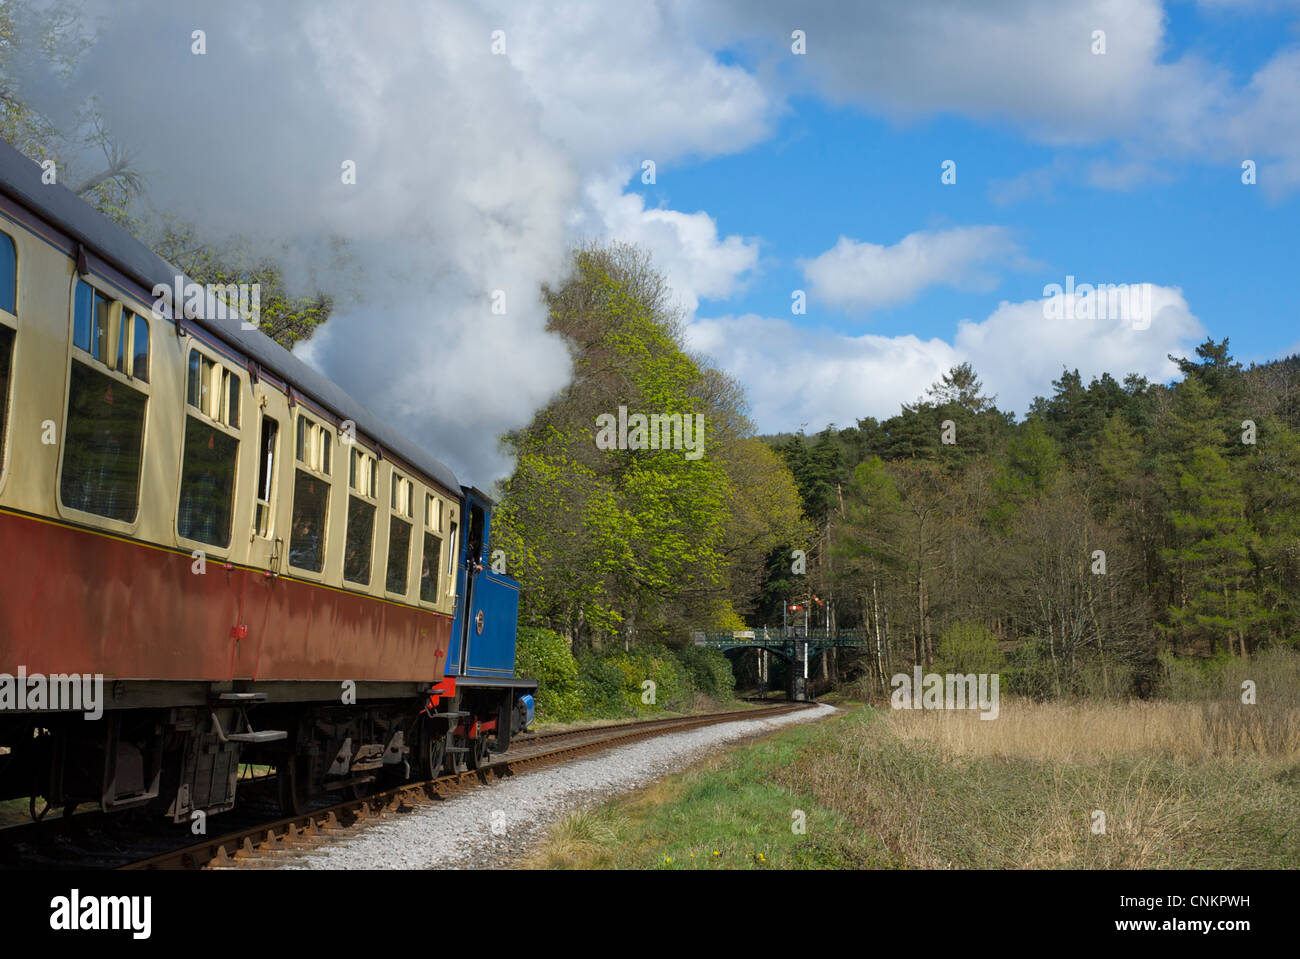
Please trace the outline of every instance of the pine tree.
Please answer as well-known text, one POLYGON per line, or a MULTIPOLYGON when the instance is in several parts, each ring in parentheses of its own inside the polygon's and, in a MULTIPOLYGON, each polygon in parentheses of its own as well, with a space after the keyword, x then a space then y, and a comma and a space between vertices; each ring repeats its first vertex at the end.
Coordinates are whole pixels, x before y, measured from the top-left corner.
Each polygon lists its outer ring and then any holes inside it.
POLYGON ((1174 600, 1168 611, 1171 626, 1185 643, 1207 642, 1212 654, 1225 642, 1229 651, 1246 654, 1246 638, 1266 617, 1254 587, 1251 546, 1254 534, 1246 517, 1246 502, 1242 487, 1226 459, 1215 448, 1201 444, 1185 458, 1172 490, 1167 517, 1172 529, 1171 545, 1160 552, 1174 579, 1174 600))

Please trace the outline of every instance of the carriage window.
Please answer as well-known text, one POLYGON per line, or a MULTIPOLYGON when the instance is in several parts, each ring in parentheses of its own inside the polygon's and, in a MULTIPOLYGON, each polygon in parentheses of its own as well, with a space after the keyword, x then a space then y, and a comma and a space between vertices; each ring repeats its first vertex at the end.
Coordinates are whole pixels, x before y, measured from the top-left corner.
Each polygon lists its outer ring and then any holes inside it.
POLYGON ((194 415, 188 415, 186 419, 184 448, 177 522, 178 534, 182 537, 222 548, 229 546, 239 440, 194 415))
POLYGON ((278 420, 263 415, 259 441, 259 470, 255 514, 255 530, 258 536, 269 537, 271 533, 271 506, 273 497, 275 456, 278 436, 278 420))
POLYGON ((344 564, 344 579, 363 585, 369 585, 371 577, 371 564, 373 549, 373 537, 377 507, 373 502, 376 488, 376 460, 374 456, 354 447, 350 452, 349 486, 350 490, 344 564))
POLYGON ((13 330, 5 326, 0 326, 0 476, 4 467, 4 459, 10 376, 12 361, 12 353, 15 335, 13 330))
POLYGON ((296 470, 289 554, 290 564, 301 569, 317 572, 323 570, 324 542, 330 484, 305 470, 296 470))
POLYGON ((118 325, 116 337, 111 337, 114 343, 113 360, 109 367, 118 372, 125 373, 129 370, 127 364, 129 341, 129 324, 125 321, 132 315, 127 311, 123 311, 123 322, 118 325))
POLYGON ((240 424, 240 406, 239 393, 242 381, 239 376, 197 350, 191 350, 189 359, 187 389, 187 403, 213 420, 233 429, 238 429, 240 424))
POLYGON ((114 313, 114 302, 83 281, 78 281, 74 298, 74 316, 73 343, 112 370, 148 382, 149 328, 145 317, 124 308, 114 313))
POLYGON ((438 589, 442 543, 441 538, 427 531, 424 533, 423 552, 423 558, 420 589, 420 596, 421 600, 432 603, 438 602, 438 589))
POLYGON ((439 601, 439 578, 441 567, 442 539, 437 535, 442 529, 442 500, 433 494, 425 493, 425 531, 423 535, 422 564, 420 586, 420 599, 426 602, 435 603, 439 601))
POLYGON ((131 373, 133 377, 147 382, 149 375, 149 328, 147 319, 139 314, 134 315, 134 329, 132 335, 132 347, 133 355, 131 373))
POLYGON ((109 339, 113 302, 84 281, 78 281, 74 303, 74 345, 85 351, 102 363, 109 364, 109 339))
POLYGON ((67 426, 64 439, 64 456, 60 480, 60 495, 65 506, 119 521, 132 522, 137 514, 146 395, 74 359, 71 365, 67 426))
POLYGON ((221 405, 221 410, 224 414, 224 422, 233 428, 238 429, 240 424, 240 378, 227 370, 223 370, 222 382, 223 390, 223 401, 221 405))
POLYGON ((356 492, 371 499, 376 498, 377 478, 377 461, 376 457, 357 448, 352 448, 350 460, 349 480, 350 488, 356 492))
POLYGON ((391 507, 387 581, 386 586, 389 593, 406 594, 409 586, 409 561, 413 523, 407 520, 412 517, 412 482, 393 473, 390 490, 390 509, 391 507))
POLYGON ((0 308, 12 314, 16 314, 17 260, 15 247, 11 237, 4 233, 0 233, 0 308))
POLYGON ((311 468, 327 475, 332 474, 331 457, 331 432, 328 428, 300 414, 297 420, 295 454, 298 461, 311 468))
POLYGON ((114 359, 110 366, 113 370, 148 382, 148 355, 149 345, 147 320, 143 317, 123 308, 120 315, 120 321, 115 327, 110 323, 108 341, 114 343, 113 352, 114 359))
POLYGON ((371 562, 373 547, 373 535, 376 506, 354 495, 349 497, 348 523, 344 567, 344 579, 363 585, 369 585, 371 576, 371 562))
POLYGON ((390 499, 390 506, 393 511, 409 519, 413 519, 413 485, 411 481, 394 473, 392 477, 390 499))
MULTIPOLYGON (((226 430, 238 429, 238 396, 241 380, 220 364, 195 350, 190 351, 186 402, 194 411, 186 415, 176 532, 182 537, 226 549, 230 542, 239 438, 226 430)), ((122 323, 121 328, 124 332, 135 324, 122 323)))
POLYGON ((389 547, 387 581, 386 587, 389 592, 404 595, 408 587, 408 571, 412 525, 396 515, 390 517, 389 547))

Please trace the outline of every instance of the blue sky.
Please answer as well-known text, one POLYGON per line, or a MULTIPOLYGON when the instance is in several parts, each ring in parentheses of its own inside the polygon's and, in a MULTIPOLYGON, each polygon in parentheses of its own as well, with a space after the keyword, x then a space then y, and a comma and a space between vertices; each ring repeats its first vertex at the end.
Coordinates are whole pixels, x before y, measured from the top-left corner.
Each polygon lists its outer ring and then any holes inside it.
POLYGON ((569 350, 548 328, 540 287, 563 281, 575 242, 619 240, 647 249, 683 308, 686 345, 745 384, 756 429, 772 432, 892 415, 958 362, 971 362, 1002 407, 1021 413, 1066 368, 1167 380, 1176 373, 1166 354, 1189 354, 1206 335, 1229 337, 1237 358, 1261 361, 1300 347, 1291 289, 1300 180, 1300 0, 862 0, 547 0, 393 0, 368 7, 345 0, 229 0, 194 14, 162 0, 83 0, 98 33, 71 75, 54 74, 41 57, 24 63, 24 90, 46 106, 70 108, 94 97, 115 138, 140 159, 155 206, 191 220, 208 238, 261 236, 292 278, 336 297, 335 315, 299 352, 369 407, 444 457, 466 478, 487 486, 511 467, 496 438, 524 424, 571 380, 569 350), (1133 284, 1140 302, 1097 317, 1095 296, 1068 297, 1068 319, 1054 318, 1043 288, 1073 275, 1079 284, 1133 284), (120 51, 149 35, 152 55, 123 71, 120 51), (213 137, 211 116, 240 117, 242 137, 213 137), (331 237, 349 239, 348 270, 329 270, 331 237), (807 314, 791 314, 791 291, 807 291, 807 314), (942 161, 956 162, 957 184, 941 184, 942 161), (1256 161, 1257 184, 1241 184, 1244 159, 1256 161), (207 54, 192 52, 194 28, 206 30, 207 54), (167 151, 158 152, 158 117, 167 117, 167 151), (337 174, 346 159, 359 173, 349 186, 337 174), (640 182, 644 161, 655 162, 655 183, 640 182), (492 311, 494 293, 508 293, 508 311, 492 311))
POLYGON ((1242 183, 1240 166, 1187 160, 1171 163, 1160 181, 1115 190, 1096 187, 1064 171, 1053 177, 1051 194, 997 203, 993 188, 1020 173, 1050 165, 1057 156, 1086 161, 1108 156, 1108 149, 1054 149, 1030 143, 1014 132, 956 117, 936 118, 904 127, 810 99, 795 102, 772 138, 742 153, 657 171, 656 185, 631 182, 649 205, 709 212, 721 232, 759 238, 761 261, 755 277, 731 298, 701 299, 700 312, 788 313, 792 290, 806 286, 796 261, 823 253, 842 235, 890 246, 912 231, 976 224, 1007 225, 1037 268, 1007 270, 995 290, 971 294, 933 287, 909 303, 869 313, 814 304, 798 324, 830 324, 847 331, 949 335, 960 317, 985 317, 1001 299, 1031 299, 1072 272, 1078 282, 1150 282, 1181 287, 1211 336, 1230 336, 1237 356, 1263 360, 1300 341, 1300 325, 1289 288, 1294 274, 1300 198, 1294 193, 1278 198, 1242 183), (941 185, 941 162, 951 158, 957 165, 957 183, 941 185))
MULTIPOLYGON (((1264 361, 1300 348, 1300 327, 1290 287, 1296 248, 1300 190, 1268 181, 1280 164, 1265 138, 1258 153, 1139 143, 1125 135, 1086 134, 1062 144, 1016 120, 1014 105, 1006 117, 934 105, 900 114, 807 91, 785 99, 766 137, 741 151, 658 166, 653 186, 634 176, 626 186, 652 208, 708 212, 721 236, 742 236, 757 248, 757 264, 723 295, 701 295, 694 315, 699 318, 747 316, 781 318, 796 341, 807 331, 819 335, 815 351, 862 334, 952 341, 961 320, 984 321, 1004 302, 1039 300, 1049 283, 1149 283, 1182 292, 1194 329, 1135 358, 1131 368, 1160 380, 1172 372, 1159 357, 1199 343, 1194 326, 1217 339, 1227 336, 1238 359, 1264 361), (936 279, 895 302, 863 306, 821 298, 801 266, 832 248, 843 237, 889 248, 917 231, 935 233, 978 226, 997 227, 1013 248, 978 267, 979 279, 936 279), (790 314, 791 290, 809 291, 807 315, 790 314), (1258 183, 1242 184, 1243 159, 1256 160, 1258 183), (956 162, 957 183, 941 184, 941 162, 956 162), (1098 181, 1097 166, 1119 168, 1121 177, 1098 181)), ((1175 4, 1167 7, 1156 66, 1193 63, 1229 91, 1248 92, 1252 77, 1274 58, 1296 50, 1295 9, 1289 6, 1175 4)), ((773 409, 756 402, 760 429, 821 428, 824 419, 851 420, 852 406, 773 409)), ((724 366, 759 390, 783 369, 778 356, 767 364, 737 363, 737 353, 706 338, 724 366)), ((1123 376, 1122 359, 1070 355, 1068 348, 1036 367, 1057 372, 1065 365, 1123 376)), ((725 51, 718 61, 758 72, 760 58, 725 51)), ((1023 414, 1029 396, 1021 383, 1003 403, 1023 414)), ((991 388, 1005 387, 995 369, 982 371, 991 388)), ((879 399, 861 412, 880 415, 889 404, 879 399)), ((1043 373, 1035 391, 1048 392, 1052 373, 1043 373)), ((815 364, 791 366, 802 375, 815 373, 815 364)), ((892 406, 915 397, 898 394, 892 406)))

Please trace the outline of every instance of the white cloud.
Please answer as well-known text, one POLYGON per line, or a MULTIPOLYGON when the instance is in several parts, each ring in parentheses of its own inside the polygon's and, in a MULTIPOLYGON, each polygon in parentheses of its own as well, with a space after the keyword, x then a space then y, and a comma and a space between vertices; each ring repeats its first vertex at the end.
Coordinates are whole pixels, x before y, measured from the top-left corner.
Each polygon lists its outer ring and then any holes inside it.
POLYGON ((1242 160, 1256 159, 1258 184, 1274 196, 1300 186, 1300 50, 1293 49, 1277 56, 1254 75, 1242 100, 1241 109, 1225 120, 1221 132, 1224 148, 1237 167, 1242 160))
POLYGON ((744 384, 759 432, 796 430, 805 425, 814 432, 830 422, 851 426, 860 416, 895 414, 901 400, 912 399, 927 385, 960 360, 953 347, 939 339, 922 340, 912 335, 893 337, 873 335, 847 336, 826 330, 806 330, 782 319, 748 315, 695 320, 686 329, 689 345, 713 358, 744 384))
POLYGON ((912 232, 891 247, 840 237, 835 246, 813 259, 799 261, 816 299, 836 308, 869 309, 910 300, 925 288, 934 285, 987 290, 996 285, 996 278, 979 267, 1018 258, 1018 250, 1007 229, 995 226, 976 226, 937 231, 912 232))
MULTIPOLYGON (((865 415, 883 419, 897 413, 901 404, 918 398, 943 373, 959 362, 970 361, 1002 408, 1023 414, 1035 395, 1046 395, 1063 368, 1078 369, 1086 380, 1107 371, 1118 378, 1133 372, 1161 382, 1177 373, 1167 354, 1188 354, 1205 333, 1178 289, 1149 285, 1150 328, 1136 330, 1126 305, 1108 319, 1046 319, 1047 299, 1002 304, 983 322, 962 321, 950 342, 913 336, 845 335, 829 330, 805 330, 784 319, 745 315, 696 320, 686 331, 692 346, 711 356, 745 383, 759 431, 817 430, 831 422, 849 426, 865 415)), ((1075 298, 1068 304, 1070 313, 1102 312, 1075 298)))
POLYGON ((682 18, 664 4, 612 4, 572 1, 538 4, 507 2, 490 3, 490 20, 505 30, 508 59, 541 108, 542 130, 572 150, 584 170, 604 170, 630 161, 637 169, 648 158, 660 164, 683 155, 709 156, 742 150, 767 137, 773 112, 779 107, 757 78, 740 66, 721 64, 712 50, 687 30, 682 18))
POLYGON ((1035 395, 1049 393, 1051 380, 1058 377, 1063 367, 1078 368, 1085 380, 1107 371, 1118 378, 1134 372, 1160 382, 1176 374, 1176 367, 1168 359, 1168 354, 1188 354, 1206 331, 1189 309, 1180 289, 1140 283, 1131 288, 1144 305, 1119 297, 1117 311, 1095 292, 1082 297, 1063 296, 1057 305, 1046 299, 1014 303, 1003 302, 983 321, 962 320, 954 340, 955 349, 984 375, 986 383, 1005 406, 1023 413, 1035 395), (1054 306, 1064 306, 1065 319, 1047 318, 1054 306))
MULTIPOLYGON (((795 12, 785 0, 755 0, 742 6, 723 0, 697 0, 685 8, 700 30, 721 45, 744 42, 762 62, 767 75, 780 78, 789 93, 815 93, 901 121, 953 112, 987 122, 1008 122, 1039 141, 1056 145, 1118 145, 1131 162, 1125 175, 1108 182, 1102 170, 1096 184, 1129 187, 1142 173, 1141 164, 1186 156, 1218 163, 1249 157, 1268 157, 1276 166, 1277 190, 1300 186, 1300 91, 1295 62, 1300 52, 1289 42, 1243 86, 1228 70, 1193 52, 1170 58, 1165 8, 1159 0, 987 0, 927 0, 888 4, 846 4, 836 0, 806 0, 795 12), (787 39, 795 27, 807 32, 807 54, 793 57, 787 39), (1105 54, 1093 54, 1094 31, 1105 33, 1105 54)), ((1296 8, 1294 3, 1260 1, 1221 10, 1224 17, 1296 8)))
POLYGON ((1052 0, 997 0, 976 4, 960 0, 938 0, 901 4, 846 4, 833 0, 807 0, 794 12, 784 0, 761 0, 741 6, 718 0, 696 14, 717 39, 747 35, 755 48, 789 65, 789 82, 794 89, 811 87, 840 102, 855 103, 898 118, 953 110, 984 119, 1010 119, 1049 139, 1070 143, 1134 129, 1145 94, 1165 65, 1161 64, 1164 13, 1158 0, 1084 0, 1066 5, 1052 0), (807 33, 807 55, 792 58, 786 38, 795 26, 807 33), (1106 54, 1092 54, 1094 30, 1106 32, 1106 54))
POLYGON ((216 243, 235 233, 282 257, 291 281, 315 282, 336 298, 335 314, 301 353, 371 408, 471 480, 486 485, 509 469, 496 439, 521 425, 569 379, 569 357, 564 344, 547 332, 539 286, 561 280, 569 250, 586 225, 651 247, 690 309, 704 296, 726 296, 758 260, 755 240, 721 236, 708 214, 644 209, 641 197, 620 195, 619 184, 648 157, 665 173, 674 159, 743 150, 765 136, 777 104, 745 69, 722 63, 670 7, 569 2, 539 6, 500 2, 474 7, 442 0, 407 0, 359 6, 344 0, 266 4, 232 0, 202 14, 147 0, 87 0, 87 24, 96 23, 100 34, 67 84, 36 55, 9 64, 22 74, 23 93, 59 115, 94 93, 113 133, 139 165, 156 208, 195 220, 203 237, 216 243), (347 238, 350 270, 328 270, 329 239, 347 238), (206 31, 206 55, 191 54, 191 30, 206 31), (151 54, 124 67, 123 52, 145 44, 151 54), (505 30, 506 56, 492 54, 492 32, 505 30), (494 290, 507 293, 505 315, 489 310, 494 290), (356 163, 356 185, 340 182, 345 159, 356 163))
POLYGON ((624 194, 616 181, 598 178, 590 182, 584 191, 589 214, 580 221, 579 230, 639 245, 651 252, 655 268, 664 273, 680 305, 689 313, 694 313, 701 298, 725 298, 735 293, 744 276, 758 265, 758 245, 756 240, 733 235, 720 238, 715 220, 705 212, 685 213, 669 209, 645 208, 644 198, 636 194, 624 194))

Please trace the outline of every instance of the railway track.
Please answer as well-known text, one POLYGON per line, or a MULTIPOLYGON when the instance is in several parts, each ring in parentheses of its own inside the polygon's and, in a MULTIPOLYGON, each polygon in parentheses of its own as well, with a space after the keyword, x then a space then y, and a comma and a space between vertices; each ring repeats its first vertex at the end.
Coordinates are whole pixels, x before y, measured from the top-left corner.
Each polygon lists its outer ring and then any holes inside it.
POLYGON ((177 832, 185 827, 166 826, 133 833, 119 818, 93 812, 46 824, 32 823, 0 830, 0 855, 9 868, 95 868, 139 870, 222 868, 250 858, 272 858, 280 851, 302 852, 303 847, 334 840, 343 832, 375 818, 442 801, 458 793, 534 768, 563 763, 579 756, 668 733, 746 719, 774 716, 805 708, 807 704, 784 704, 710 714, 614 724, 516 737, 509 751, 487 766, 417 783, 411 783, 313 809, 299 816, 282 817, 265 784, 275 777, 263 777, 250 800, 217 820, 227 832, 195 842, 177 832))

